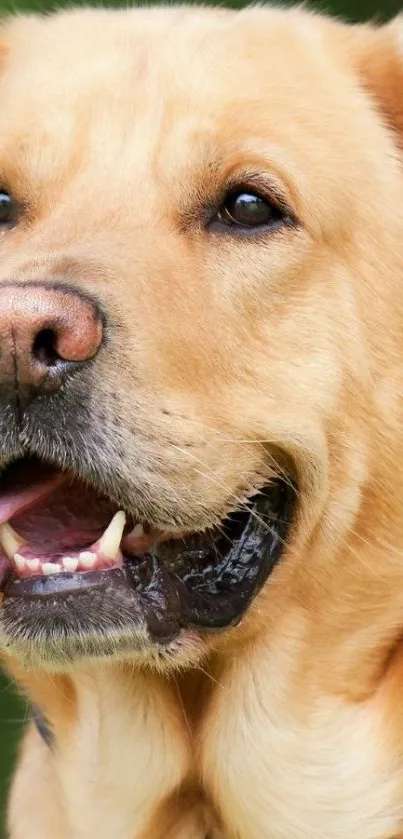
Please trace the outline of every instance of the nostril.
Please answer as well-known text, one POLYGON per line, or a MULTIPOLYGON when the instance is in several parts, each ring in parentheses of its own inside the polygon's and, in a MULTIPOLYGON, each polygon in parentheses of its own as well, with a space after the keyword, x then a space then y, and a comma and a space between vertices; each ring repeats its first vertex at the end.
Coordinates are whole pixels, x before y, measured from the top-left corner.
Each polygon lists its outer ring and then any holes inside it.
POLYGON ((57 341, 57 334, 55 330, 51 328, 45 328, 36 335, 32 348, 32 355, 35 359, 35 360, 48 367, 56 366, 57 363, 60 362, 61 358, 56 349, 57 341))

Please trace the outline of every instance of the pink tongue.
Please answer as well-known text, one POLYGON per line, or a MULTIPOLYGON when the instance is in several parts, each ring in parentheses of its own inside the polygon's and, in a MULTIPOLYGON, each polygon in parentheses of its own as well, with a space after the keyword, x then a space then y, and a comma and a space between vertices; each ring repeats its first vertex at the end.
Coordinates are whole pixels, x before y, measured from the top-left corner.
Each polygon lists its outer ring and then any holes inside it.
MULTIPOLYGON (((5 472, 0 484, 0 524, 8 520, 26 543, 23 548, 24 556, 54 559, 61 555, 68 555, 70 551, 84 550, 99 539, 116 511, 116 506, 104 496, 99 495, 79 481, 73 479, 69 476, 32 461, 31 463, 17 463, 5 472)), ((4 554, 0 548, 0 558, 4 554)))
POLYGON ((116 506, 107 498, 98 494, 78 481, 54 474, 48 481, 37 482, 26 486, 18 482, 20 489, 14 493, 6 491, 4 495, 0 495, 0 516, 4 508, 13 509, 11 523, 17 532, 27 543, 20 551, 24 556, 54 559, 60 556, 68 555, 72 552, 85 550, 100 538, 116 511, 116 506), (54 477, 58 479, 59 485, 50 482, 54 477))
POLYGON ((13 489, 5 493, 0 495, 0 523, 3 523, 29 509, 47 496, 67 480, 66 476, 60 473, 53 476, 47 479, 20 489, 13 489))

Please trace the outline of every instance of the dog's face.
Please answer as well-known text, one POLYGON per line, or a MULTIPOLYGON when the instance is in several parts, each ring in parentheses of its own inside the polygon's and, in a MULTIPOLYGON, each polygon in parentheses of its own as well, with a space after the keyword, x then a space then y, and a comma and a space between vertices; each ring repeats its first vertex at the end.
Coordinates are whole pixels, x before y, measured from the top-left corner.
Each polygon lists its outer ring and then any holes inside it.
POLYGON ((379 405, 373 410, 374 384, 383 384, 385 357, 381 325, 401 315, 402 295, 396 283, 401 223, 395 210, 401 180, 394 143, 364 86, 376 87, 359 66, 360 36, 340 26, 299 13, 253 10, 238 14, 223 11, 153 10, 119 13, 87 11, 11 22, 4 27, 0 89, 1 256, 0 267, 0 456, 3 469, 0 506, 4 600, 0 620, 3 642, 26 660, 59 666, 83 656, 141 655, 155 662, 186 662, 229 636, 210 633, 242 623, 231 635, 236 641, 283 610, 288 597, 309 597, 311 583, 323 572, 330 589, 337 586, 334 556, 357 516, 368 477, 378 422, 387 422, 379 405), (314 537, 327 549, 315 552, 314 537))

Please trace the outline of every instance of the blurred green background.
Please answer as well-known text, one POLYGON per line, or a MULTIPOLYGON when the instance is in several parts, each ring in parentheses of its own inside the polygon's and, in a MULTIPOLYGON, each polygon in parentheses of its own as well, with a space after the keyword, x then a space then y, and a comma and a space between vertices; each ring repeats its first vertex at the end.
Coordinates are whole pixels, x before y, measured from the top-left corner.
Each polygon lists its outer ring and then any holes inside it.
MULTIPOLYGON (((402 4, 393 0, 327 0, 312 0, 305 5, 314 8, 340 15, 347 19, 355 21, 371 18, 382 20, 397 14, 402 9, 402 4)), ((40 10, 58 7, 64 5, 63 1, 50 2, 46 0, 0 0, 0 10, 4 12, 27 9, 34 10, 40 10)), ((235 8, 245 5, 244 0, 206 0, 212 4, 231 6, 235 8)), ((112 6, 127 5, 123 1, 120 3, 113 0, 93 0, 92 5, 112 6)), ((89 0, 74 0, 70 5, 89 5, 89 0)), ((300 2, 300 0, 283 0, 284 5, 294 2, 300 2)), ((151 4, 155 0, 147 0, 147 5, 151 4)), ((276 0, 276 4, 282 1, 276 0)))
MULTIPOLYGON (((14 762, 20 729, 28 713, 25 703, 17 697, 9 680, 0 676, 0 832, 0 839, 5 839, 4 824, 7 791, 14 762)), ((313 8, 334 13, 352 21, 357 21, 370 18, 377 20, 384 20, 400 12, 402 7, 400 2, 396 0, 330 0, 326 2, 312 0, 308 5, 313 8)), ((52 3, 47 0, 0 0, 0 11, 4 14, 26 9, 38 11, 59 7, 63 3, 52 3)), ((244 5, 243 0, 234 0, 226 3, 221 2, 218 4, 236 7, 244 5)), ((120 5, 110 1, 100 0, 101 5, 120 5)), ((88 5, 88 0, 83 0, 83 4, 88 5)))

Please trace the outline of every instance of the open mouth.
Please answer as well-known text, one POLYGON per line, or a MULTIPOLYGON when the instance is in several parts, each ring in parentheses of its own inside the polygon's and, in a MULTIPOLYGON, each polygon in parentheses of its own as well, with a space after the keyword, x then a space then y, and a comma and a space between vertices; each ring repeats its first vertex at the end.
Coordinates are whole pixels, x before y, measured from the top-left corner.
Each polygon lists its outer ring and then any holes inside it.
POLYGON ((114 623, 121 625, 123 619, 140 622, 152 640, 163 644, 175 637, 181 629, 190 627, 208 630, 225 629, 238 621, 278 560, 291 521, 295 492, 290 481, 277 479, 223 521, 219 527, 196 533, 161 532, 149 522, 141 522, 71 473, 60 471, 34 458, 22 458, 5 468, 0 480, 0 590, 4 593, 3 609, 12 616, 14 630, 18 623, 21 633, 27 631, 16 612, 18 604, 24 603, 26 622, 28 602, 30 619, 39 621, 35 605, 41 604, 41 615, 47 604, 54 636, 55 629, 65 635, 80 631, 96 608, 98 621, 108 612, 108 626, 114 623), (78 612, 69 606, 79 596, 82 604, 78 627, 73 624, 78 612))

